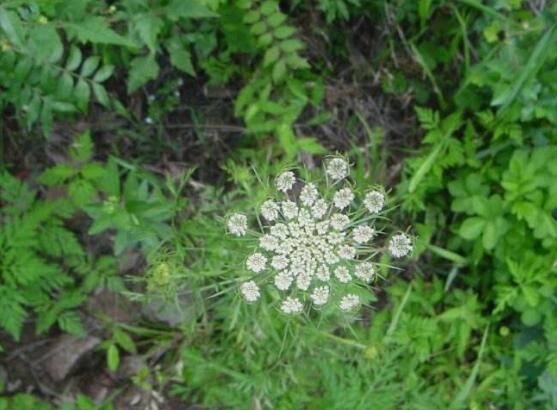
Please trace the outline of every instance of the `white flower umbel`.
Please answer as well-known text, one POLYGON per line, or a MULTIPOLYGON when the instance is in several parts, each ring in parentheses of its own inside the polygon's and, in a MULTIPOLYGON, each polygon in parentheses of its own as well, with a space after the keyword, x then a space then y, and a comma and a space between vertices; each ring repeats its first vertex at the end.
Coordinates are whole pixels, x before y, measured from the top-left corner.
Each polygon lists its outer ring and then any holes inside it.
POLYGON ((278 290, 285 291, 289 289, 293 281, 293 277, 291 273, 287 271, 283 271, 278 274, 275 277, 274 283, 278 290))
POLYGON ((393 236, 389 242, 389 251, 392 256, 396 258, 400 258, 405 256, 409 254, 413 249, 411 240, 408 236, 402 233, 397 235, 393 236))
POLYGON ((318 198, 319 194, 317 189, 313 183, 307 183, 302 189, 302 190, 300 194, 300 200, 304 206, 311 206, 318 198))
POLYGON ((350 282, 352 278, 350 274, 349 269, 344 266, 340 266, 335 269, 334 273, 336 278, 342 283, 346 283, 350 282))
POLYGON ((265 270, 267 259, 263 254, 259 253, 254 253, 253 255, 249 256, 246 262, 246 265, 249 270, 256 273, 263 272, 261 271, 265 270))
POLYGON ((375 214, 380 212, 383 208, 385 200, 384 196, 381 192, 377 191, 371 191, 366 194, 363 201, 364 205, 370 213, 375 214))
POLYGON ((338 181, 343 179, 347 177, 349 173, 349 165, 344 159, 340 158, 334 158, 329 160, 327 164, 326 171, 333 181, 338 181))
POLYGON ((310 297, 315 305, 323 305, 327 303, 329 296, 329 287, 327 286, 321 286, 315 288, 310 297))
POLYGON ((333 201, 334 201, 335 207, 341 210, 342 210, 348 207, 354 199, 354 194, 350 188, 343 188, 335 193, 333 201))
MULTIPOLYGON (((263 220, 260 234, 256 234, 253 243, 258 244, 246 261, 246 269, 257 275, 254 280, 241 285, 241 293, 247 301, 252 302, 260 299, 261 291, 255 282, 276 288, 268 294, 280 297, 279 310, 286 314, 300 314, 308 304, 317 308, 334 302, 339 310, 353 311, 361 304, 359 296, 348 292, 349 286, 365 287, 376 278, 375 265, 372 259, 381 257, 383 244, 373 244, 379 234, 375 224, 383 220, 373 215, 381 212, 386 200, 380 190, 368 190, 364 196, 356 199, 357 190, 350 187, 348 162, 339 158, 334 158, 326 163, 326 177, 311 183, 300 182, 292 171, 283 172, 276 180, 277 193, 261 205, 259 220, 263 220), (300 192, 294 188, 297 183, 301 188, 300 192)), ((412 244, 409 237, 404 234, 399 234, 392 237, 387 245, 388 253, 397 258, 412 252, 412 244)), ((248 229, 246 215, 234 214, 227 220, 227 227, 230 233, 238 236, 253 235, 253 231, 248 229)))
POLYGON ((303 308, 303 305, 298 298, 288 297, 282 302, 281 309, 284 313, 289 314, 297 314, 301 312, 303 308))
POLYGON ((369 226, 365 225, 363 225, 355 227, 352 233, 354 241, 359 244, 363 244, 370 241, 375 235, 376 234, 375 229, 369 226))
POLYGON ((286 171, 278 176, 276 180, 276 185, 278 190, 284 193, 292 189, 296 181, 294 173, 290 171, 286 171))
POLYGON ((240 287, 241 292, 245 299, 249 302, 254 302, 258 300, 260 296, 260 290, 257 284, 253 281, 248 281, 243 283, 240 287))
POLYGON ((240 236, 244 236, 247 232, 247 218, 245 215, 237 213, 232 215, 228 220, 228 229, 233 235, 240 236))
POLYGON ((375 269, 373 264, 369 262, 363 262, 356 266, 354 273, 355 276, 361 280, 366 283, 371 282, 375 275, 375 269))
POLYGON ((267 200, 262 204, 261 209, 261 213, 264 218, 268 221, 273 221, 278 218, 279 214, 279 208, 278 204, 271 200, 267 200))
POLYGON ((340 302, 339 307, 344 311, 348 311, 352 310, 360 304, 360 300, 359 296, 352 294, 348 294, 344 296, 343 296, 340 302))

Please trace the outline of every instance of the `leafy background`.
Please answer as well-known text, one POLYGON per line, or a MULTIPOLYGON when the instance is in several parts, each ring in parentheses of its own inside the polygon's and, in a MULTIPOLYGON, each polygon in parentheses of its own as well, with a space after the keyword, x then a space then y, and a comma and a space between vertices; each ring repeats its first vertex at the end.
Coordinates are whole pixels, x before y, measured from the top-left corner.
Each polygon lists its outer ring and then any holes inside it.
POLYGON ((557 409, 557 221, 557 132, 557 5, 541 0, 297 0, 280 2, 272 0, 4 0, 0 6, 0 340, 0 409, 247 409, 557 409), (357 316, 308 322, 283 319, 270 305, 245 306, 236 290, 246 249, 223 234, 223 218, 233 210, 253 211, 267 198, 269 182, 286 165, 301 164, 316 173, 325 154, 345 152, 354 164, 353 177, 359 185, 384 184, 390 190, 393 226, 411 226, 418 242, 412 259, 400 270, 388 272, 372 291, 374 302, 357 316))

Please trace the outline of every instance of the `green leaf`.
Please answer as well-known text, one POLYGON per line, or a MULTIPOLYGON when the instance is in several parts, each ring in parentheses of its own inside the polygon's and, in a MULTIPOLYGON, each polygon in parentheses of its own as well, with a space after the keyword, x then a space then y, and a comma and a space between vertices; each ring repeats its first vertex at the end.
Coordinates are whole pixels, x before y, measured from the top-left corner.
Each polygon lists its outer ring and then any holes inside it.
POLYGON ((180 18, 205 18, 218 17, 218 15, 200 3, 196 1, 192 0, 171 0, 169 4, 166 8, 166 14, 170 19, 175 21, 180 18))
POLYGON ((158 17, 151 13, 145 13, 147 14, 140 15, 137 19, 134 26, 138 32, 141 39, 147 46, 152 54, 157 51, 157 41, 159 34, 163 27, 164 23, 162 19, 158 17))
POLYGON ((327 153, 329 151, 325 147, 320 144, 315 138, 311 138, 305 137, 307 138, 299 138, 297 141, 297 146, 299 150, 312 154, 318 155, 327 153))
POLYGON ((59 164, 46 170, 39 176, 38 181, 42 184, 49 186, 53 186, 62 184, 69 178, 73 176, 75 171, 70 165, 64 164, 59 164))
POLYGON ((87 162, 92 158, 94 150, 94 145, 89 130, 82 133, 76 137, 69 150, 69 155, 74 161, 82 163, 87 162))
POLYGON ((86 59, 81 69, 81 75, 84 77, 88 77, 92 75, 94 71, 98 68, 100 62, 100 58, 97 56, 91 56, 86 59))
POLYGON ((24 31, 19 18, 16 13, 7 10, 0 6, 0 27, 6 34, 10 42, 16 46, 21 49, 24 47, 24 31))
POLYGON ((76 179, 69 184, 68 189, 68 193, 77 206, 82 206, 90 202, 96 192, 96 190, 92 184, 88 180, 76 179))
POLYGON ((45 25, 34 26, 29 32, 29 38, 28 45, 34 57, 38 63, 54 63, 60 60, 64 52, 64 48, 61 40, 54 26, 49 24, 45 25))
POLYGON ((105 18, 96 15, 78 23, 74 23, 66 22, 62 23, 70 35, 76 37, 79 41, 86 42, 90 42, 96 44, 108 44, 131 47, 137 46, 131 41, 112 30, 105 18))
POLYGON ((74 45, 72 45, 70 49, 70 51, 66 64, 66 69, 70 71, 73 71, 77 69, 80 65, 82 61, 82 54, 80 49, 74 45))
POLYGON ((286 73, 286 64, 284 60, 279 60, 274 66, 272 72, 272 77, 274 82, 280 82, 284 77, 286 73))
POLYGON ((459 234, 464 238, 470 240, 476 239, 482 232, 486 224, 485 220, 481 218, 477 217, 472 217, 465 219, 459 230, 459 234))
POLYGON ((171 62, 175 67, 192 76, 195 76, 195 71, 191 59, 191 55, 189 51, 184 44, 181 44, 177 39, 173 39, 167 43, 166 46, 169 53, 171 62))
POLYGON ((277 39, 285 39, 290 37, 296 33, 296 29, 290 26, 281 26, 275 30, 274 34, 277 39))
POLYGON ((280 54, 280 49, 276 46, 272 47, 266 51, 263 60, 263 66, 266 67, 274 63, 278 59, 280 54))
POLYGON ((286 53, 292 53, 299 50, 303 49, 305 46, 300 40, 294 39, 288 39, 290 40, 285 40, 280 43, 280 48, 286 53))
POLYGON ((107 352, 107 364, 110 371, 115 372, 118 368, 120 360, 119 350, 115 344, 112 344, 108 347, 107 352))
POLYGON ((505 87, 504 91, 499 95, 495 95, 491 103, 492 106, 501 106, 499 112, 502 112, 506 107, 512 103, 517 96, 528 79, 535 75, 535 74, 544 63, 549 53, 550 49, 549 44, 554 44, 555 42, 554 35, 556 26, 555 24, 548 28, 536 45, 526 64, 524 65, 519 74, 514 76, 515 80, 512 87, 505 87))
POLYGON ((106 65, 102 67, 101 67, 94 76, 92 80, 98 83, 101 83, 105 81, 111 76, 114 71, 114 66, 112 65, 106 65))
POLYGON ((120 329, 116 328, 113 333, 113 337, 116 343, 125 350, 130 353, 134 353, 136 352, 136 348, 135 344, 129 335, 120 329))
POLYGON ((84 113, 87 109, 90 100, 91 90, 88 83, 83 79, 79 79, 74 90, 76 99, 77 99, 77 104, 84 113))
POLYGON ((155 60, 155 56, 150 54, 150 55, 135 58, 131 63, 131 68, 128 80, 128 93, 132 93, 145 84, 150 80, 157 78, 159 71, 159 66, 155 60))
POLYGON ((93 83, 92 86, 93 91, 98 102, 105 107, 108 107, 110 104, 110 100, 106 90, 103 85, 97 83, 93 83))

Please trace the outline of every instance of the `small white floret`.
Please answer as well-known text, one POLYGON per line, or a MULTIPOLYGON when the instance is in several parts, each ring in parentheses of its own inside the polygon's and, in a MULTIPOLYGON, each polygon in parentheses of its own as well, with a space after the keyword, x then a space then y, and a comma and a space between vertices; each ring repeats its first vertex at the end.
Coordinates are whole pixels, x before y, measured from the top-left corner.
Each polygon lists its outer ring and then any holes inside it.
POLYGON ((318 199, 314 204, 311 211, 314 218, 319 219, 323 218, 327 212, 328 208, 328 206, 327 202, 323 199, 318 199))
POLYGON ((230 233, 237 236, 244 236, 247 232, 247 218, 245 215, 237 213, 232 215, 228 220, 227 226, 230 233))
POLYGON ((329 287, 327 286, 320 286, 322 287, 317 287, 315 288, 310 296, 314 304, 319 305, 323 305, 327 303, 329 296, 329 287))
POLYGON ((266 235, 261 236, 259 240, 260 247, 268 251, 272 251, 277 249, 279 245, 279 240, 278 238, 274 236, 269 234, 264 234, 266 235))
POLYGON ((348 176, 349 170, 349 165, 344 159, 340 158, 335 158, 330 160, 327 164, 326 171, 329 176, 335 181, 343 179, 348 176))
POLYGON ((341 245, 339 248, 338 252, 338 256, 343 259, 350 260, 350 259, 354 259, 356 255, 356 249, 353 247, 349 245, 341 245))
POLYGON ((351 281, 351 276, 349 270, 349 269, 344 266, 340 266, 335 269, 334 273, 336 278, 342 283, 347 283, 351 281))
POLYGON ((247 281, 242 284, 240 288, 241 292, 245 299, 249 302, 254 302, 259 299, 260 295, 260 291, 258 285, 253 281, 247 281))
POLYGON ((374 278, 375 274, 375 269, 373 264, 369 262, 363 262, 356 266, 354 273, 355 276, 366 283, 371 281, 374 278))
POLYGON ((287 271, 283 271, 281 272, 275 276, 275 278, 274 282, 277 289, 284 291, 289 289, 293 281, 293 276, 287 271))
POLYGON ((266 265, 267 259, 263 254, 259 253, 254 253, 248 257, 246 264, 247 268, 251 271, 257 273, 261 272, 265 269, 266 265))
POLYGON ((369 241, 375 236, 376 232, 372 227, 365 225, 360 225, 355 228, 352 232, 353 240, 359 244, 363 244, 369 241))
POLYGON ((297 314, 301 312, 303 308, 302 304, 298 298, 288 297, 283 301, 281 305, 281 309, 284 313, 289 314, 297 314))
POLYGON ((335 193, 333 200, 335 207, 342 210, 348 207, 352 202, 354 198, 354 194, 350 188, 343 188, 335 193))
POLYGON ((313 183, 307 183, 302 189, 302 190, 300 194, 300 201, 306 206, 310 206, 317 200, 319 195, 318 191, 316 187, 313 183))
POLYGON ((297 217, 298 213, 298 207, 295 202, 289 201, 283 201, 281 205, 282 205, 282 212, 285 218, 289 220, 293 219, 293 218, 297 217))
POLYGON ((279 270, 285 269, 288 265, 289 263, 289 259, 284 255, 276 255, 272 257, 271 265, 274 269, 279 270))
POLYGON ((332 215, 330 222, 331 225, 335 230, 340 231, 344 230, 347 225, 349 224, 350 220, 348 216, 343 214, 337 213, 332 215))
POLYGON ((366 194, 364 198, 363 203, 366 208, 369 212, 373 214, 378 213, 382 210, 384 205, 385 199, 384 195, 378 191, 371 191, 366 194))
POLYGON ((278 190, 284 193, 292 189, 296 181, 294 173, 290 171, 286 171, 278 176, 276 180, 276 185, 278 190))
POLYGON ((400 258, 405 256, 409 254, 413 249, 412 245, 411 240, 407 235, 403 234, 398 234, 393 236, 389 242, 389 250, 392 256, 396 258, 400 258))
POLYGON ((360 304, 360 298, 356 295, 352 294, 348 294, 344 296, 343 296, 340 302, 339 306, 342 310, 346 311, 350 311, 356 307, 360 304))
POLYGON ((267 200, 262 204, 261 209, 261 213, 264 218, 268 221, 273 221, 278 218, 279 214, 279 207, 277 203, 272 200, 267 200))

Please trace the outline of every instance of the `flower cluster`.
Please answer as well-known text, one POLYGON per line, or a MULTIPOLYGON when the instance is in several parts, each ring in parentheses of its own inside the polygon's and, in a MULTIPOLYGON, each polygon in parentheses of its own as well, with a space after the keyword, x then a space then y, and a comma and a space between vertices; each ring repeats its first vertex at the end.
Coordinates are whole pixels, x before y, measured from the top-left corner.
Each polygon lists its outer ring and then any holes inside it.
MULTIPOLYGON (((373 189, 366 191, 359 202, 356 194, 346 181, 350 170, 349 164, 343 158, 332 158, 326 164, 326 189, 321 194, 316 183, 299 181, 293 171, 287 171, 276 177, 276 188, 280 192, 279 197, 265 201, 259 210, 264 222, 264 232, 257 234, 258 248, 246 259, 246 268, 257 278, 271 283, 284 296, 279 309, 286 314, 297 314, 303 311, 306 302, 317 308, 332 303, 344 311, 352 311, 361 304, 358 290, 365 284, 372 282, 376 275, 376 263, 372 261, 382 250, 372 244, 378 233, 374 223, 385 206, 385 197, 382 191, 373 189), (299 195, 294 195, 294 187, 299 184, 299 195)), ((393 258, 400 258, 412 252, 411 239, 405 233, 399 233, 389 240, 387 248, 393 258)), ((248 218, 242 214, 234 214, 228 218, 228 231, 235 236, 245 236, 248 232, 248 218)), ((260 287, 254 279, 241 284, 241 292, 247 302, 254 302, 261 297, 260 287)))

